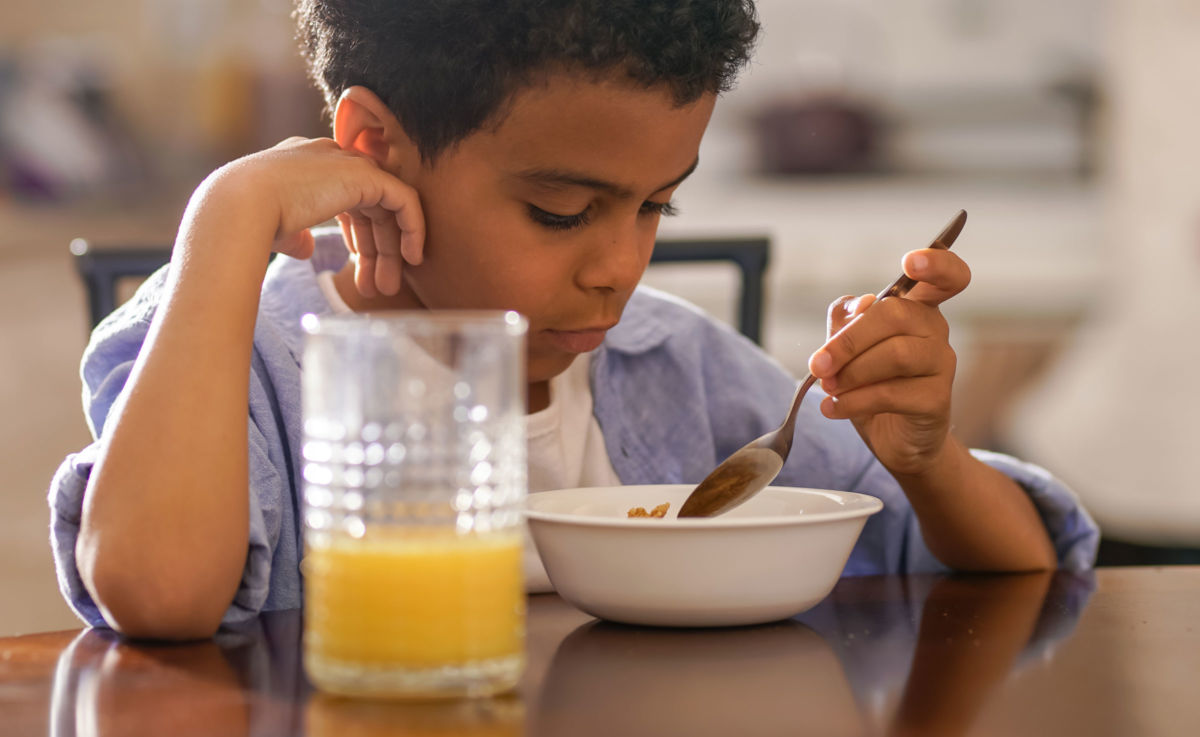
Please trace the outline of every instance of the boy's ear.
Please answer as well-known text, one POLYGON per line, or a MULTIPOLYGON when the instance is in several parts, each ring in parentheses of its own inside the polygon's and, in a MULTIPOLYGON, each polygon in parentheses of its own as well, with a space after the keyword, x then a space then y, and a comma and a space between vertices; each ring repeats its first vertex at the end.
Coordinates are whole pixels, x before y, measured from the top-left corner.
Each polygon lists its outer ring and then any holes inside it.
POLYGON ((417 150, 392 112, 375 93, 362 86, 352 86, 343 91, 334 110, 334 139, 342 148, 359 152, 371 158, 384 169, 395 173, 400 171, 412 162, 417 150))

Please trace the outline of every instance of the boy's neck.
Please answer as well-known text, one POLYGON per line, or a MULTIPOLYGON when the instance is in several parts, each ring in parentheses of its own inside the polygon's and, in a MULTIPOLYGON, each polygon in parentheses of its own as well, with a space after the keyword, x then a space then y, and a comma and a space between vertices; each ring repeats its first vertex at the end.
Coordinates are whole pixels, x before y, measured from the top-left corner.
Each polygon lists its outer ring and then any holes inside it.
POLYGON ((528 388, 527 403, 527 413, 530 414, 546 409, 550 403, 550 394, 549 381, 543 381, 529 384, 528 388))

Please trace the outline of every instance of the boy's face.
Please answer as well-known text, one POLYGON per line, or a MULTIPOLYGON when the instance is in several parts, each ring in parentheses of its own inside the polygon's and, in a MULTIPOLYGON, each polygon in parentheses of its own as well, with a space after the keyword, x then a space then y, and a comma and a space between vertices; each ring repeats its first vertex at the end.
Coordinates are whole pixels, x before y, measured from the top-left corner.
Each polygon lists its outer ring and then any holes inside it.
POLYGON ((561 73, 516 95, 504 119, 469 136, 428 165, 408 157, 398 174, 419 192, 428 230, 423 263, 405 267, 402 291, 391 304, 408 307, 518 310, 529 319, 527 380, 534 385, 562 372, 578 354, 598 347, 607 329, 615 325, 650 259, 661 209, 696 163, 701 139, 716 100, 712 94, 684 107, 677 107, 667 90, 643 90, 617 82, 599 82, 561 73))

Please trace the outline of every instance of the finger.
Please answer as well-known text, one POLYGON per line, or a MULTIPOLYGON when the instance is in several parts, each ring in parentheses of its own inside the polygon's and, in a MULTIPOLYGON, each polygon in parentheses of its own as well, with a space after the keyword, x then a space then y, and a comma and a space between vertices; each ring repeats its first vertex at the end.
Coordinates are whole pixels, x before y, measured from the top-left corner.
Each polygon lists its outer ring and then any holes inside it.
POLYGON ((355 270, 355 286, 363 296, 370 297, 377 296, 374 278, 376 266, 376 251, 371 221, 360 212, 350 212, 352 237, 357 255, 355 270))
POLYGON ((821 405, 822 414, 831 419, 850 419, 865 418, 887 413, 915 417, 945 418, 949 411, 949 394, 940 380, 926 377, 900 378, 868 385, 850 392, 823 398, 821 405))
POLYGON ((364 214, 371 222, 373 241, 376 252, 376 262, 373 277, 375 286, 379 293, 386 295, 394 295, 399 291, 402 265, 401 247, 402 233, 394 214, 380 207, 364 209, 364 214))
POLYGON ((404 261, 412 265, 422 264, 426 230, 423 212, 417 191, 413 188, 393 177, 391 186, 386 189, 379 205, 384 209, 392 212, 394 221, 400 233, 400 247, 399 252, 404 261))
MULTIPOLYGON (((869 310, 864 308, 852 317, 819 349, 810 357, 809 368, 813 375, 822 380, 834 376, 851 361, 877 344, 894 336, 909 335, 948 342, 949 329, 944 318, 936 308, 904 299, 886 299, 872 304, 869 310)), ((837 321, 831 317, 831 325, 837 321)))
POLYGON ((849 362, 835 374, 821 379, 822 390, 831 395, 841 395, 869 385, 898 378, 943 377, 946 384, 951 384, 956 366, 956 356, 949 344, 939 339, 903 335, 889 338, 876 344, 849 362))
POLYGON ((348 213, 343 212, 335 216, 341 230, 344 242, 349 252, 353 254, 358 254, 354 244, 353 235, 351 227, 351 219, 348 213))
POLYGON ((969 285, 971 278, 970 268, 960 256, 951 251, 940 249, 921 249, 906 253, 902 260, 902 266, 906 275, 918 282, 908 294, 906 298, 933 306, 938 305, 962 292, 969 285))
POLYGON ((853 319, 863 312, 876 301, 875 295, 867 294, 856 297, 849 295, 843 296, 831 304, 827 312, 827 337, 835 334, 853 319))
POLYGON ((391 174, 370 164, 377 187, 363 197, 358 209, 366 211, 388 211, 400 232, 400 253, 404 261, 413 265, 419 265, 423 259, 423 250, 425 235, 425 223, 419 195, 415 189, 391 174))

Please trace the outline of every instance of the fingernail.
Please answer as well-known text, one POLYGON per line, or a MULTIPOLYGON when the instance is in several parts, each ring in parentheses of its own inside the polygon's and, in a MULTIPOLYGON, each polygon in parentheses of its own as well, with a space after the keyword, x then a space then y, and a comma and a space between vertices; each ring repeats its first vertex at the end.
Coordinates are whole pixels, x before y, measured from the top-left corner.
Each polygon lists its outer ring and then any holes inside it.
POLYGON ((913 256, 912 263, 913 271, 924 271, 929 265, 929 260, 927 256, 920 254, 913 256))
POLYGON ((819 376, 827 372, 831 369, 833 362, 832 358, 827 352, 822 350, 814 354, 810 359, 810 369, 814 375, 819 376))

